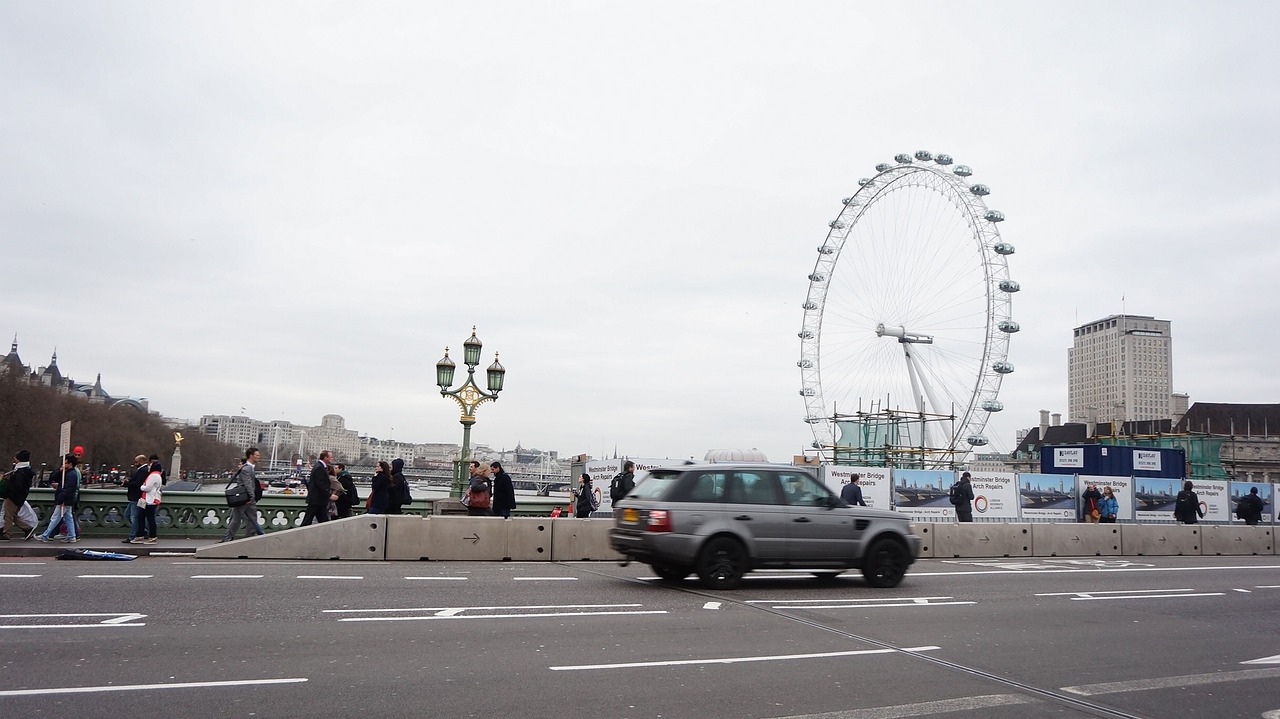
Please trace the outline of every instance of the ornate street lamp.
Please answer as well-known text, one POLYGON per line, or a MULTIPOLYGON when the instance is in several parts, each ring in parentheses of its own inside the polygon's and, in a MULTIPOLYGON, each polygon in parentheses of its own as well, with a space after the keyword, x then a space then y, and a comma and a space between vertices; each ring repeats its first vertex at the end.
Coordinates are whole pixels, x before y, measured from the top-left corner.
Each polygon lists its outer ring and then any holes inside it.
POLYGON ((482 343, 476 336, 474 325, 472 335, 464 343, 464 361, 468 374, 466 381, 457 390, 451 390, 456 366, 449 356, 447 346, 443 358, 436 363, 437 381, 442 395, 453 398, 459 405, 461 410, 460 422, 464 428, 461 453, 455 467, 451 497, 460 498, 468 481, 466 468, 470 457, 470 431, 475 422, 475 410, 486 401, 496 401, 498 394, 503 388, 505 369, 498 361, 497 353, 493 364, 487 368, 487 392, 475 384, 474 373, 480 362, 482 343))

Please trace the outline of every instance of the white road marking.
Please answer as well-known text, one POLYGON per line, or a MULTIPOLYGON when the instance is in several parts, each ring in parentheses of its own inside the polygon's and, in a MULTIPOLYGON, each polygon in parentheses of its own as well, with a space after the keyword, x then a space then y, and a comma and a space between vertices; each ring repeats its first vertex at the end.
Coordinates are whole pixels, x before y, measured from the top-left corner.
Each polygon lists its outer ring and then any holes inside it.
POLYGON ((1273 655, 1273 656, 1241 662, 1241 664, 1280 664, 1280 655, 1273 655))
POLYGON ((1187 686, 1211 684, 1234 681, 1273 678, 1280 677, 1280 668, 1268 668, 1206 674, 1189 675, 1140 680, 1113 682, 1067 687, 1062 687, 1063 691, 1084 696, 1092 696, 1158 689, 1181 688, 1187 686))
POLYGON ((808 603, 819 603, 835 601, 880 602, 918 601, 939 600, 945 600, 954 598, 949 596, 936 596, 934 597, 904 598, 903 597, 891 598, 851 598, 846 600, 816 599, 780 600, 775 599, 769 600, 748 600, 744 603, 758 603, 762 604, 783 603, 795 604, 808 603))
POLYGON ((1280 585, 1259 585, 1254 588, 1261 589, 1271 589, 1280 588, 1280 585))
POLYGON ((1232 591, 1243 593, 1252 593, 1251 590, 1235 588, 1232 591))
POLYGON ((83 687, 70 687, 0 691, 0 696, 32 696, 83 693, 96 693, 166 689, 174 689, 243 686, 264 685, 307 682, 308 678, 288 678, 281 679, 218 681, 139 685, 114 685, 83 687))
POLYGON ((325 580, 329 579, 342 580, 362 580, 364 576, 342 575, 298 575, 296 579, 316 579, 325 580))
POLYGON ((713 610, 720 609, 721 605, 721 602, 715 602, 709 601, 704 604, 703 609, 713 610))
POLYGON ((458 581, 464 581, 468 579, 468 577, 454 576, 406 576, 405 580, 435 580, 458 581))
POLYGON ((91 575, 78 575, 78 578, 105 579, 138 579, 151 578, 154 576, 149 574, 144 575, 138 574, 119 575, 97 574, 91 575))
POLYGON ((977 601, 928 601, 916 599, 917 600, 905 600, 898 604, 814 604, 806 606, 788 605, 777 605, 772 609, 870 609, 893 608, 893 606, 947 606, 969 604, 978 604, 977 601))
POLYGON ((1211 593, 1169 594, 1141 594, 1102 596, 1088 596, 1072 597, 1070 601, 1089 601, 1112 600, 1141 599, 1170 598, 1188 598, 1218 596, 1225 596, 1224 592, 1213 592, 1211 593))
POLYGON ((433 615, 427 616, 389 617, 351 617, 338 619, 342 622, 403 621, 415 621, 439 619, 457 619, 461 620, 472 619, 529 618, 538 618, 572 616, 607 616, 661 614, 668 614, 666 610, 643 610, 639 611, 606 611, 584 612, 560 612, 517 614, 450 615, 446 616, 433 615))
MULTIPOLYGON (((627 603, 625 604, 583 604, 561 605, 523 605, 501 606, 482 606, 464 607, 461 609, 482 610, 550 609, 588 609, 640 607, 640 603, 627 603)), ((417 607, 415 608, 380 608, 358 609, 338 609, 322 610, 323 613, 374 613, 397 612, 434 612, 453 609, 456 607, 417 607)))
POLYGON ((511 578, 515 581, 577 581, 578 577, 549 576, 551 577, 535 577, 517 576, 511 578))
POLYGON ((1261 715, 1261 719, 1280 719, 1280 710, 1274 710, 1266 712, 1261 715))
POLYGON ((0 578, 35 578, 43 575, 37 574, 0 574, 0 578))
POLYGON ((265 575, 257 574, 226 574, 224 575, 192 575, 190 579, 252 579, 263 578, 265 575))
POLYGON ((892 654, 902 652, 916 652, 937 650, 937 645, 900 649, 881 649, 783 655, 699 659, 588 665, 556 666, 548 667, 554 671, 638 668, 695 665, 708 664, 730 664, 801 659, 827 658, 884 654, 892 654))
POLYGON ((1038 593, 1034 596, 1089 596, 1105 594, 1128 594, 1151 593, 1180 592, 1193 592, 1196 590, 1189 588, 1183 588, 1179 589, 1161 589, 1139 590, 1109 590, 1047 593, 1038 593))
POLYGON ((1001 694, 959 698, 902 705, 846 710, 814 714, 779 717, 774 719, 906 719, 912 717, 922 717, 1002 706, 1041 703, 1038 699, 1029 696, 1016 694, 1001 694))
POLYGON ((18 624, 12 625, 0 624, 0 629, 56 629, 79 628, 124 627, 137 627, 146 626, 145 623, 136 623, 136 620, 145 618, 146 614, 130 613, 57 613, 53 614, 18 614, 0 615, 0 619, 46 619, 110 617, 95 624, 18 624))

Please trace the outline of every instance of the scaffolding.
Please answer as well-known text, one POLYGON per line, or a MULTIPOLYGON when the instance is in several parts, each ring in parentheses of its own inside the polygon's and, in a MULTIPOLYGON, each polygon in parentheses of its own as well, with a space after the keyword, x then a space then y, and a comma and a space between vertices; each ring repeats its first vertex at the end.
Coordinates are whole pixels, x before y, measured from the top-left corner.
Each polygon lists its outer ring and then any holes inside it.
POLYGON ((859 411, 853 414, 836 414, 829 419, 837 429, 837 438, 834 446, 821 448, 825 460, 837 465, 913 469, 956 469, 962 464, 969 448, 959 449, 954 446, 943 448, 931 446, 930 437, 953 438, 956 416, 912 411, 874 409, 868 412, 859 411), (930 428, 950 423, 950 430, 930 428))

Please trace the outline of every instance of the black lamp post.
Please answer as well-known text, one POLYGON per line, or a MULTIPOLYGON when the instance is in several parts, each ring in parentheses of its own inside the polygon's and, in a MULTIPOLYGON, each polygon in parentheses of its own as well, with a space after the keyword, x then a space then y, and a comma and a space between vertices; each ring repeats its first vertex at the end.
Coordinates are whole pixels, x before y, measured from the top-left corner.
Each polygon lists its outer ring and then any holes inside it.
POLYGON ((436 363, 437 382, 443 396, 451 397, 459 404, 461 411, 460 422, 464 428, 462 447, 459 459, 456 463, 451 496, 456 498, 462 496, 467 479, 466 466, 470 456, 470 428, 476 423, 475 414, 477 407, 487 401, 495 401, 504 384, 505 368, 499 363, 497 353, 494 361, 487 369, 487 392, 475 384, 474 373, 480 362, 482 343, 476 336, 475 326, 472 334, 464 343, 464 361, 468 374, 465 382, 456 390, 449 390, 453 383, 456 365, 449 357, 447 346, 443 358, 436 363))

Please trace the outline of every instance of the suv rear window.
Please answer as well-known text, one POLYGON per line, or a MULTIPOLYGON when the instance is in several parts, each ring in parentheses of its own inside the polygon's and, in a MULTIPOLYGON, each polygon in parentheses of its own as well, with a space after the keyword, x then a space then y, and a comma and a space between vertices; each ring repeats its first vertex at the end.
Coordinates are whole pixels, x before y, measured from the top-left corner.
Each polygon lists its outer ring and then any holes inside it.
POLYGON ((627 496, 642 499, 658 499, 680 478, 680 472, 667 470, 652 470, 640 481, 627 496))

